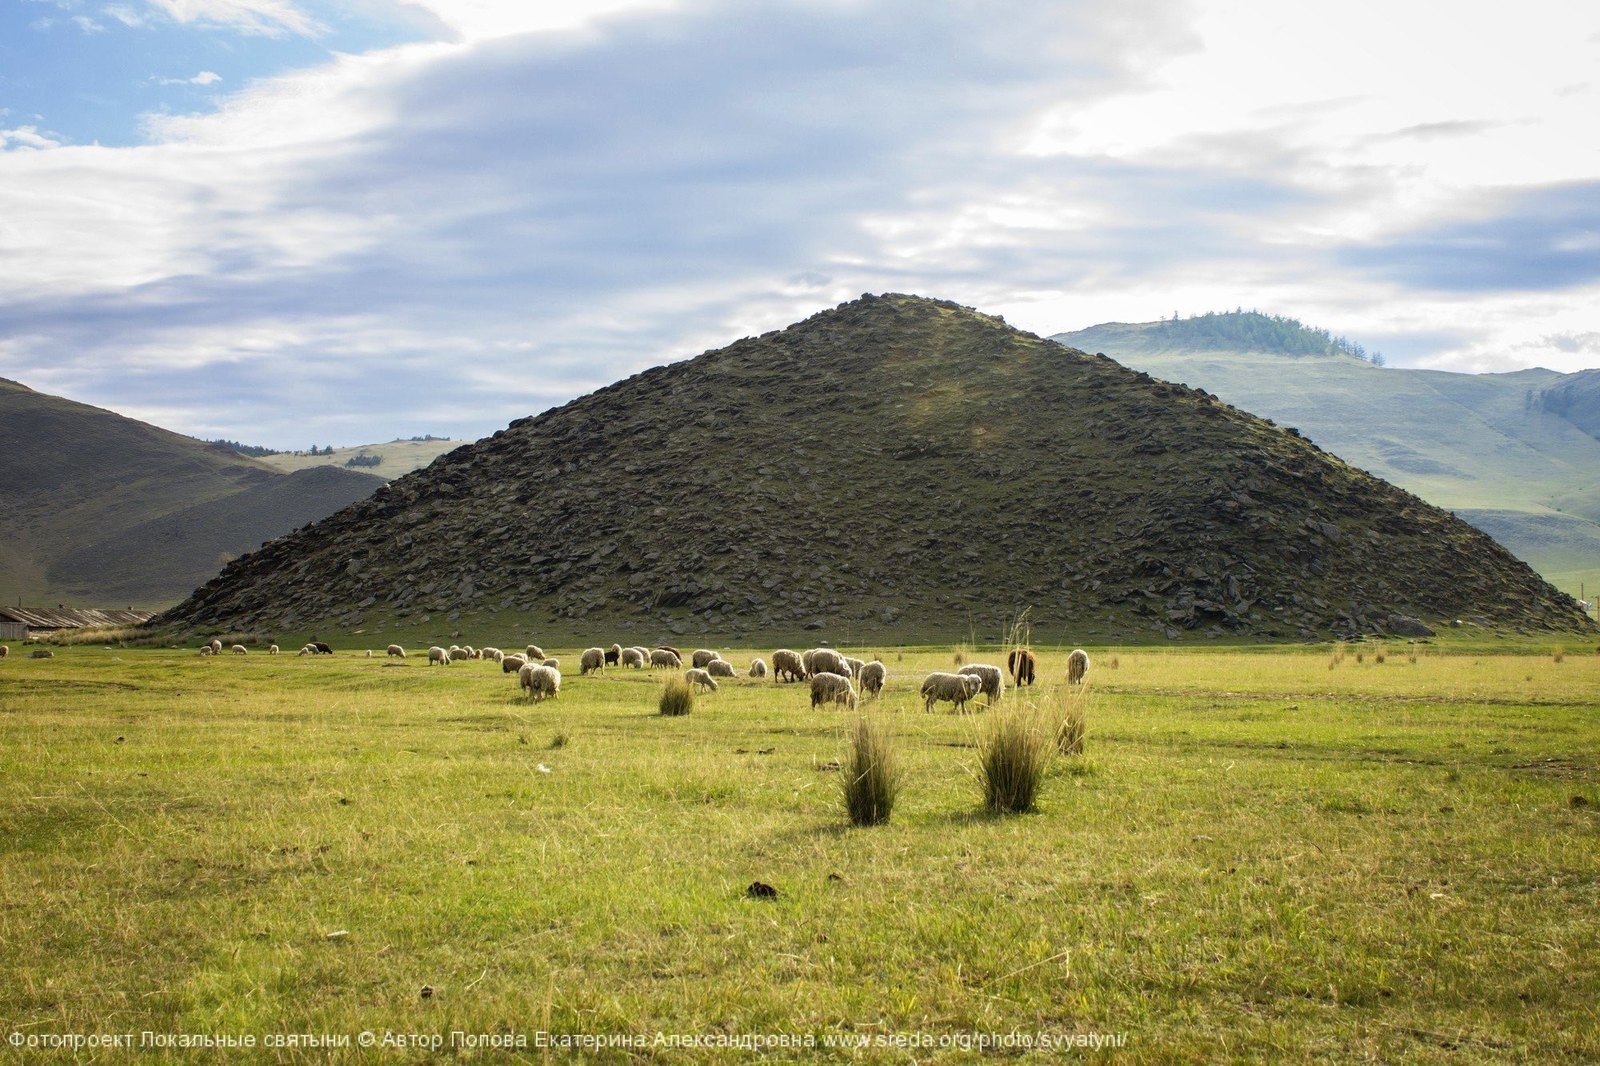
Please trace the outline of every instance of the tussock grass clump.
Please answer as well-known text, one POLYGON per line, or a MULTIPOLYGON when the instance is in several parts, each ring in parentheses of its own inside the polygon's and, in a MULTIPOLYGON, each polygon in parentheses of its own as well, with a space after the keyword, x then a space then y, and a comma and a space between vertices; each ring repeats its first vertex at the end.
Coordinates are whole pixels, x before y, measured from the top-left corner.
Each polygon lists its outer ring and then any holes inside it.
POLYGON ((1553 662, 1558 664, 1563 662, 1565 657, 1565 651, 1564 647, 1558 645, 1552 649, 1551 657, 1553 662))
POLYGON ((680 716, 690 714, 693 708, 695 699, 693 690, 686 680, 680 677, 674 677, 667 680, 659 700, 659 714, 666 716, 680 716))
POLYGON ((973 653, 972 648, 966 644, 955 645, 952 651, 952 660, 954 665, 958 667, 965 665, 973 653))
POLYGON ((1118 656, 1112 656, 1106 663, 1107 667, 1114 670, 1119 668, 1120 662, 1118 656))
POLYGON ((1039 791, 1055 745, 1055 722, 1034 707, 1014 707, 994 715, 988 730, 980 740, 978 774, 986 808, 996 813, 1020 813, 1035 810, 1039 791))
POLYGON ((1085 749, 1086 715, 1081 707, 1070 707, 1062 718, 1055 737, 1057 749, 1062 754, 1068 756, 1082 755, 1085 749))
POLYGON ((1382 664, 1386 662, 1386 650, 1380 647, 1374 654, 1374 660, 1375 664, 1382 664))
POLYGON ((847 816, 854 826, 871 826, 888 822, 901 785, 900 770, 895 756, 892 733, 883 725, 863 716, 848 729, 846 754, 841 763, 842 792, 847 816))

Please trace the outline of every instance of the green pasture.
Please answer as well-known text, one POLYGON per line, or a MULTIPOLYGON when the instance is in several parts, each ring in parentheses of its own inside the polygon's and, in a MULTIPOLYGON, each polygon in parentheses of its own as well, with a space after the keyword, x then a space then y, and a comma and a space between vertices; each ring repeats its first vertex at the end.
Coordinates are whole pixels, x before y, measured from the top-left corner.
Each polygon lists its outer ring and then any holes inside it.
MULTIPOLYGON (((812 1061, 971 1061, 981 1040, 1011 1040, 997 1055, 1028 1061, 1593 1061, 1599 1058, 1600 658, 1592 638, 1520 643, 1517 655, 1463 644, 1180 651, 1097 648, 1085 691, 1065 691, 1065 648, 1041 651, 1040 684, 971 715, 924 714, 915 690, 926 671, 955 668, 953 647, 845 649, 887 662, 889 689, 864 708, 890 728, 904 783, 889 825, 850 828, 839 795, 846 711, 810 709, 805 687, 739 677, 674 719, 655 713, 666 672, 618 670, 580 678, 577 647, 544 648, 564 662, 561 697, 533 705, 493 662, 428 667, 418 647, 402 662, 348 652, 322 657, 71 646, 36 661, 17 645, 0 665, 0 1061, 215 1061, 177 1037, 254 1039, 256 1061, 750 1061, 812 1061), (1086 707, 1087 753, 1053 760, 1035 814, 985 814, 973 770, 985 728, 1010 707, 1086 707), (136 1048, 41 1050, 72 1036, 132 1034, 136 1048), (307 1035, 349 1047, 287 1047, 307 1035)), ((959 648, 966 661, 1003 662, 1003 650, 959 648)), ((723 650, 741 670, 769 648, 723 650)), ((517 648, 526 640, 485 632, 483 642, 517 648)))

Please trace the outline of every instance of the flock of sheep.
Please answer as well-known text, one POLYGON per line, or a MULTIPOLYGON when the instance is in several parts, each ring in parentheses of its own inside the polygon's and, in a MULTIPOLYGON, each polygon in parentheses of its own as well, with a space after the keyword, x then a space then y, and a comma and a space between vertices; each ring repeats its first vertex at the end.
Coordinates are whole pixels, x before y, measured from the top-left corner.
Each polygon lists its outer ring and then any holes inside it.
MULTIPOLYGON (((753 678, 773 677, 775 683, 809 681, 812 708, 833 703, 854 710, 861 697, 879 697, 888 677, 885 663, 849 657, 834 649, 820 647, 801 652, 781 648, 771 655, 771 669, 763 658, 753 658, 746 675, 753 678)), ((1007 671, 1014 686, 1033 684, 1038 660, 1030 649, 1014 649, 1008 657, 1006 671, 995 665, 977 663, 963 666, 955 673, 935 672, 926 675, 918 691, 930 713, 939 702, 949 702, 959 712, 980 693, 992 704, 1003 695, 1007 671)), ((500 664, 504 673, 516 673, 520 692, 535 702, 559 696, 561 683, 560 662, 529 643, 523 651, 508 653, 493 647, 475 648, 469 645, 434 646, 427 649, 427 665, 448 666, 456 662, 489 660, 500 664)), ((591 647, 579 654, 580 676, 604 671, 607 666, 637 669, 684 669, 683 652, 667 645, 653 647, 612 645, 610 649, 591 647)), ((695 689, 714 693, 719 687, 718 679, 739 677, 737 669, 714 650, 700 649, 691 653, 684 678, 695 689)), ((1068 656, 1067 680, 1080 685, 1088 674, 1089 656, 1079 648, 1068 656)), ((326 644, 314 642, 303 647, 300 654, 332 653, 326 644)), ((407 658, 404 647, 391 643, 385 653, 388 658, 407 658)), ((210 647, 219 653, 221 642, 213 641, 210 647)))

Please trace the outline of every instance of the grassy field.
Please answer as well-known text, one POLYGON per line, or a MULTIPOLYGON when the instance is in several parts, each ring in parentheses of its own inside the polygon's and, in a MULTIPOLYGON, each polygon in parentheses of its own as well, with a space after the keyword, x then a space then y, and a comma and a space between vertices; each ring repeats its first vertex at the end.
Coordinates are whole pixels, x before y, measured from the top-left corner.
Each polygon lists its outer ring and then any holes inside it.
MULTIPOLYGON (((429 669, 416 651, 403 663, 357 657, 232 656, 79 646, 0 663, 0 1061, 31 1061, 62 1035, 157 1034, 141 1062, 215 1057, 175 1045, 184 1038, 256 1040, 255 1060, 326 1061, 328 1049, 276 1046, 308 1034, 335 1042, 334 1061, 539 1061, 574 1057, 564 1042, 638 1040, 582 1050, 597 1061, 746 1061, 759 1040, 816 1044, 767 1051, 781 1060, 961 1061, 978 1040, 1077 1040, 1065 1057, 1097 1061, 1593 1061, 1600 1056, 1594 918, 1600 894, 1600 659, 1592 643, 1509 654, 1415 645, 1178 652, 1092 648, 1086 754, 1052 761, 1036 814, 987 815, 974 776, 979 739, 1007 707, 1060 705, 1065 648, 1042 651, 1040 685, 977 715, 923 714, 915 689, 926 670, 954 668, 952 648, 882 649, 890 687, 870 713, 890 729, 904 784, 889 825, 850 828, 840 798, 846 712, 810 710, 803 686, 737 679, 675 719, 655 713, 663 671, 577 677, 575 648, 547 649, 567 664, 560 699, 530 705, 490 662, 429 669), (776 898, 746 895, 759 880, 776 898)), ((135 1053, 82 1046, 80 1060, 122 1062, 135 1053)), ((970 662, 1004 657, 982 648, 963 650, 970 662)), ((742 669, 757 650, 724 653, 742 669)))

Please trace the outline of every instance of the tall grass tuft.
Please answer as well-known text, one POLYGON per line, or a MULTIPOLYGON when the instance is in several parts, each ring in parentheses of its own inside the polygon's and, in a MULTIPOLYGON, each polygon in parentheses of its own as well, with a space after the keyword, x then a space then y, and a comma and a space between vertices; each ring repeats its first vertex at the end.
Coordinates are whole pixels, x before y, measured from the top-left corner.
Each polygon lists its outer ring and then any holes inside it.
POLYGON ((995 715, 988 730, 980 740, 978 774, 986 808, 997 813, 1021 813, 1036 809, 1037 797, 1055 745, 1055 725, 1050 716, 1035 708, 1018 705, 995 715))
POLYGON ((1565 652, 1564 647, 1558 645, 1552 649, 1552 658, 1553 662, 1558 664, 1564 662, 1565 652))
POLYGON ((955 666, 959 667, 965 665, 972 652, 971 647, 965 644, 960 644, 953 647, 952 659, 955 666))
POLYGON ((1383 664, 1386 660, 1386 650, 1381 647, 1374 652, 1374 662, 1377 664, 1383 664))
POLYGON ((671 677, 666 682, 659 701, 659 714, 666 716, 681 716, 691 713, 695 700, 693 689, 683 677, 671 677))
POLYGON ((847 738, 847 751, 842 763, 842 791, 846 811, 851 823, 857 826, 872 826, 888 822, 900 788, 901 777, 894 751, 892 734, 886 727, 863 716, 850 727, 847 738))

